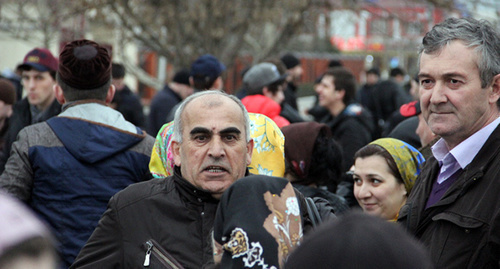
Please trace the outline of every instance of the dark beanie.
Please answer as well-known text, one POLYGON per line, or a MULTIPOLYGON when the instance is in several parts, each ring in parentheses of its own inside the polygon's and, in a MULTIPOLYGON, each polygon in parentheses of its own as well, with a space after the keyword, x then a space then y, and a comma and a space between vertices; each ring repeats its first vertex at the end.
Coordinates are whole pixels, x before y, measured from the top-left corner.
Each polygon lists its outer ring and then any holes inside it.
POLYGON ((58 73, 61 80, 70 87, 83 90, 87 90, 99 88, 109 82, 111 78, 111 57, 108 50, 104 47, 93 41, 83 39, 73 41, 65 45, 59 57, 59 66, 58 73))
POLYGON ((190 76, 190 70, 186 69, 181 69, 180 71, 176 72, 173 78, 173 82, 190 86, 189 78, 190 76))
POLYGON ((289 69, 293 68, 298 65, 300 64, 300 62, 298 58, 293 55, 289 53, 287 53, 281 57, 281 61, 285 64, 286 68, 289 69))
POLYGON ((16 91, 15 87, 12 82, 7 79, 1 78, 0 79, 0 101, 2 101, 6 104, 10 104, 11 105, 15 103, 16 99, 16 91))

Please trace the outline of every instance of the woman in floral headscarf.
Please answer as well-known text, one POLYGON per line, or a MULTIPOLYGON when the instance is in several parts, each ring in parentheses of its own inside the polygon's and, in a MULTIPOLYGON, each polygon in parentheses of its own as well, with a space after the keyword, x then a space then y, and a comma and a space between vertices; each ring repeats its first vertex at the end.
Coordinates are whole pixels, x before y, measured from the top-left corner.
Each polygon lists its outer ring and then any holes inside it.
POLYGON ((383 138, 374 141, 357 151, 354 157, 355 161, 353 177, 354 181, 354 195, 362 209, 369 214, 376 215, 388 220, 396 220, 400 209, 405 203, 425 160, 421 153, 416 149, 410 145, 400 140, 392 138, 383 138))

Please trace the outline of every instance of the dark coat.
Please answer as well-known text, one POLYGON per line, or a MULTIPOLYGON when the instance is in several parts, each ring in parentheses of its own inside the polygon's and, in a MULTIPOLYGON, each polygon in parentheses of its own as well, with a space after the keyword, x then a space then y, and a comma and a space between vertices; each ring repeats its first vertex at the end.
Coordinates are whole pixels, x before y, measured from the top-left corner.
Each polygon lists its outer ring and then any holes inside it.
MULTIPOLYGON (((146 243, 152 239, 175 258, 184 268, 202 268, 213 263, 211 232, 217 207, 219 201, 213 198, 210 193, 197 189, 180 176, 179 169, 176 169, 175 175, 167 178, 155 179, 141 183, 133 184, 117 194, 109 201, 107 210, 102 217, 96 229, 78 256, 71 268, 143 268, 147 250, 146 243)), ((162 268, 151 264, 152 268, 162 268)))
POLYGON ((167 123, 167 117, 171 111, 176 105, 182 101, 181 97, 166 85, 163 90, 159 91, 153 98, 150 105, 150 109, 148 125, 148 133, 153 136, 156 136, 158 132, 165 123, 167 123))
POLYGON ((291 106, 293 109, 298 110, 297 99, 296 95, 298 88, 293 82, 289 82, 287 85, 287 87, 284 91, 284 94, 285 98, 283 102, 291 106))
POLYGON ((126 120, 139 127, 144 128, 145 126, 145 118, 142 105, 138 96, 134 93, 126 86, 120 91, 117 90, 113 99, 112 104, 116 106, 115 109, 121 113, 126 120))
POLYGON ((472 161, 462 172, 440 200, 429 208, 425 209, 426 203, 440 169, 437 160, 433 157, 427 160, 425 165, 413 188, 406 205, 402 207, 398 218, 399 222, 424 243, 430 251, 431 257, 437 268, 498 268, 500 264, 500 148, 500 127, 497 127, 472 161))
POLYGON ((339 115, 335 117, 330 114, 321 121, 330 127, 334 139, 342 146, 344 165, 344 171, 348 171, 353 164, 354 160, 353 159, 355 152, 367 144, 372 141, 372 135, 374 128, 373 121, 369 112, 364 109, 358 104, 349 104, 339 115))
MULTIPOLYGON (((10 152, 13 142, 16 141, 18 133, 25 127, 32 124, 32 117, 30 109, 30 105, 27 98, 25 98, 20 101, 16 103, 13 108, 13 113, 9 120, 9 128, 5 136, 5 142, 3 150, 4 154, 0 162, 0 174, 4 170, 6 162, 10 155, 10 152)), ((43 114, 38 122, 42 122, 57 115, 61 112, 61 106, 55 98, 50 107, 48 107, 46 111, 42 112, 43 114)))
POLYGON ((358 91, 358 100, 360 100, 361 105, 369 110, 373 116, 374 123, 378 129, 377 132, 377 139, 381 135, 385 126, 385 123, 392 115, 396 111, 404 104, 412 100, 410 97, 395 81, 388 79, 390 80, 381 81, 374 85, 370 86, 366 85, 358 91))
POLYGON ((281 105, 281 109, 280 116, 284 117, 286 119, 291 123, 303 122, 305 121, 301 115, 300 115, 299 111, 295 109, 288 104, 284 102, 281 105))
POLYGON ((335 210, 335 214, 339 215, 347 211, 349 207, 345 199, 342 197, 327 190, 322 189, 298 184, 293 184, 293 186, 305 196, 313 198, 315 197, 319 197, 327 200, 331 207, 335 210))
POLYGON ((405 119, 398 124, 387 136, 388 137, 395 138, 403 141, 411 145, 416 148, 421 148, 421 142, 419 137, 415 132, 418 126, 419 122, 418 116, 414 116, 405 119))

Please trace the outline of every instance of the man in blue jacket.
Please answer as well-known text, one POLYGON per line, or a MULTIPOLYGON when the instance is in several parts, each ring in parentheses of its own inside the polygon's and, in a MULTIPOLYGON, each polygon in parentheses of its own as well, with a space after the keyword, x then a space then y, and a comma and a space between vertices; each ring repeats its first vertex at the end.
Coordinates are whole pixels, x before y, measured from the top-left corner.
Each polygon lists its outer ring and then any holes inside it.
POLYGON ((12 146, 12 154, 8 160, 4 172, 0 177, 0 187, 27 203, 38 215, 50 225, 58 240, 62 262, 61 267, 68 268, 93 231, 105 209, 110 197, 130 184, 149 179, 148 165, 154 139, 139 128, 124 119, 122 114, 108 107, 116 91, 111 82, 111 57, 107 49, 92 41, 86 40, 76 40, 66 45, 60 55, 55 90, 57 99, 63 106, 63 111, 57 116, 45 122, 29 126, 20 131, 18 139, 12 146))

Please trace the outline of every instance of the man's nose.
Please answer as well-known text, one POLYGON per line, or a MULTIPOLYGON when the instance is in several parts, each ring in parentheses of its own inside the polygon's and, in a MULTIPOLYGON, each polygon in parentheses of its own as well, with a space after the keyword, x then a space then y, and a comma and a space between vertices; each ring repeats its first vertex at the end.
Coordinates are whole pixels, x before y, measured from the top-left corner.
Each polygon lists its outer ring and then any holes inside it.
POLYGON ((437 82, 433 88, 431 94, 430 101, 432 104, 436 104, 443 103, 447 101, 446 92, 447 89, 443 83, 439 82, 437 82))
POLYGON ((208 153, 210 157, 216 158, 220 158, 225 156, 225 150, 223 141, 219 137, 215 137, 210 141, 209 146, 208 153))
POLYGON ((28 89, 34 89, 34 88, 36 84, 35 79, 30 78, 28 79, 24 79, 23 84, 24 87, 28 89))

